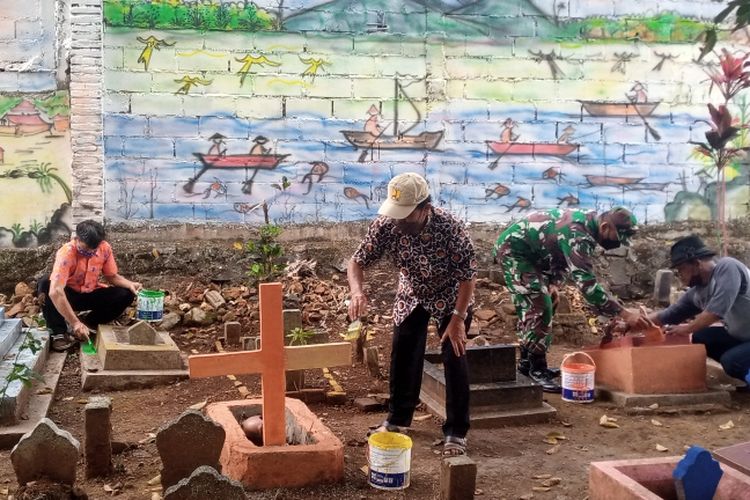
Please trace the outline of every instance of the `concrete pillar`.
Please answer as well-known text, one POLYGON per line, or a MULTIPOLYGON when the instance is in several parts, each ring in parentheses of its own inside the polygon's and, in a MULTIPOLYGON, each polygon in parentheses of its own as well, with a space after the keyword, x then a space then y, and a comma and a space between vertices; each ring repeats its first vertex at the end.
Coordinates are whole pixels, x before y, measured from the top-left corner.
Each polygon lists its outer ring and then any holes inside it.
POLYGON ((230 346, 236 346, 240 344, 241 330, 241 326, 239 322, 233 321, 224 323, 224 335, 225 345, 230 346))
POLYGON ((112 431, 110 419, 112 403, 109 397, 92 397, 85 407, 84 416, 84 448, 85 474, 87 478, 109 475, 112 471, 112 431))
POLYGON ((451 457, 443 459, 441 467, 441 500, 470 500, 474 498, 476 482, 477 464, 465 454, 461 456, 451 457))

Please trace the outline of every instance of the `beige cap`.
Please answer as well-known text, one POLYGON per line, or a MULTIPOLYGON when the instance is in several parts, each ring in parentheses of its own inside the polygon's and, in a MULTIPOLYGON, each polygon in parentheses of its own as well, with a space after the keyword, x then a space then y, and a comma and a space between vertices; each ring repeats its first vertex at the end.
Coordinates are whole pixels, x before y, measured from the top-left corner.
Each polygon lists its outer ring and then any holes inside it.
POLYGON ((402 219, 408 216, 416 207, 420 203, 429 197, 429 187, 427 182, 421 175, 409 172, 395 176, 388 184, 388 198, 381 206, 378 212, 379 214, 396 219, 402 219))

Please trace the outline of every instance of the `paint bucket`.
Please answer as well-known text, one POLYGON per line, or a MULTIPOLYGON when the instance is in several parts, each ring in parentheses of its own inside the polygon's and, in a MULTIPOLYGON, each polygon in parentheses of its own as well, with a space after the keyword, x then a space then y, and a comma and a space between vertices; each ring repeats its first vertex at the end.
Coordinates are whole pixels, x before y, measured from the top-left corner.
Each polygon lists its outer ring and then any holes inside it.
POLYGON ((137 298, 137 304, 136 317, 138 320, 151 321, 162 321, 164 300, 165 293, 161 291, 149 290, 139 290, 137 298))
POLYGON ((564 401, 577 403, 590 403, 594 401, 595 383, 595 372, 596 366, 594 361, 589 355, 584 352, 574 352, 564 357, 561 366, 562 398, 564 401))
POLYGON ((392 432, 379 432, 371 435, 368 439, 368 483, 375 488, 383 490, 397 490, 406 489, 410 483, 410 472, 412 440, 404 434, 392 432))

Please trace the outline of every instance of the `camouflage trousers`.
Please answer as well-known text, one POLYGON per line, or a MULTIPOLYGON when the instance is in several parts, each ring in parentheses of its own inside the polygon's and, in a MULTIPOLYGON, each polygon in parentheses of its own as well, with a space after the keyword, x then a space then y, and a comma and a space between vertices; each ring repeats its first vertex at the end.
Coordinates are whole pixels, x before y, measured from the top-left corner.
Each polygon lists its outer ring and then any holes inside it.
POLYGON ((498 248, 496 258, 501 267, 503 280, 511 294, 518 319, 517 333, 521 347, 526 349, 530 354, 545 355, 552 341, 551 329, 554 310, 552 298, 549 288, 550 283, 549 276, 537 270, 533 262, 513 253, 506 242, 498 248))

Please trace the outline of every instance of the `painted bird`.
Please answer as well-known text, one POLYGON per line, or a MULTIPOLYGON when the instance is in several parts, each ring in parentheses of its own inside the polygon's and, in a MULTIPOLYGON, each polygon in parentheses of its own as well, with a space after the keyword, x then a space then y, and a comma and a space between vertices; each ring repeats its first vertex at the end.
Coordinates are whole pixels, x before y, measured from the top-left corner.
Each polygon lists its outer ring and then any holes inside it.
POLYGON ((311 76, 313 81, 319 69, 323 69, 323 66, 330 64, 326 61, 322 59, 318 59, 310 58, 304 59, 298 56, 301 62, 309 66, 303 71, 302 76, 311 76))
POLYGON ((510 189, 506 186, 502 184, 498 183, 494 188, 490 189, 485 189, 485 200, 488 200, 492 198, 499 199, 504 196, 508 195, 510 193, 510 189))
POLYGON ((214 176, 214 181, 204 191, 204 199, 208 199, 213 191, 215 197, 223 196, 227 194, 228 190, 227 184, 222 181, 218 178, 214 176))
POLYGON ((173 81, 184 84, 174 93, 179 94, 187 95, 191 88, 196 85, 200 85, 207 86, 211 84, 213 80, 205 80, 199 77, 193 77, 186 75, 181 79, 173 81))
POLYGON ((562 174, 559 168, 555 167, 550 167, 542 173, 542 179, 549 180, 553 180, 559 182, 564 178, 564 174, 562 174))
POLYGON ((518 208, 520 211, 527 210, 531 207, 531 202, 529 199, 519 196, 514 204, 510 205, 505 205, 507 208, 506 213, 518 208))
POLYGON ((329 170, 329 165, 326 163, 321 161, 311 162, 312 167, 308 173, 303 176, 301 183, 308 182, 308 190, 303 194, 309 194, 312 188, 313 182, 320 183, 329 170), (317 176, 317 180, 313 180, 313 176, 317 176))
POLYGON ((567 196, 563 197, 558 197, 559 202, 558 206, 560 206, 566 203, 568 207, 581 205, 580 204, 580 200, 575 196, 569 193, 567 196))
POLYGON ((240 85, 242 86, 248 73, 253 65, 266 66, 272 66, 276 67, 281 65, 281 63, 269 60, 265 55, 255 57, 249 54, 242 58, 235 58, 237 62, 242 62, 244 63, 242 67, 238 72, 238 74, 241 74, 240 85))
POLYGON ((262 204, 258 203, 253 204, 242 202, 235 202, 233 205, 234 212, 235 211, 242 214, 246 214, 252 212, 262 204))
POLYGON ((369 210, 369 202, 367 196, 360 192, 356 189, 352 187, 345 187, 343 191, 346 198, 351 199, 356 201, 361 198, 365 203, 366 206, 369 210))
POLYGON ((144 64, 144 69, 148 72, 148 67, 154 50, 159 50, 163 47, 170 46, 174 46, 177 42, 168 43, 164 40, 158 39, 152 35, 145 39, 139 36, 137 39, 140 43, 146 44, 137 61, 144 64))

